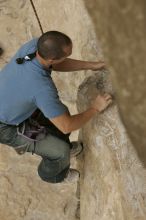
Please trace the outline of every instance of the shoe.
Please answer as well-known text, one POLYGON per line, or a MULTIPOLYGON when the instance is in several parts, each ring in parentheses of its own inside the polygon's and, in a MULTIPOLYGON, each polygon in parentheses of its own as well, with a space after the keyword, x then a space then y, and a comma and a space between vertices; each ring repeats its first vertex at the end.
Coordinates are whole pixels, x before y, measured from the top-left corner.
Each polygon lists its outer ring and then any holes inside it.
POLYGON ((78 170, 70 168, 66 177, 63 182, 65 183, 69 183, 76 182, 78 181, 80 176, 80 172, 78 170))
POLYGON ((73 157, 74 157, 80 154, 83 150, 83 144, 76 141, 72 142, 71 141, 72 147, 70 152, 70 156, 73 157))

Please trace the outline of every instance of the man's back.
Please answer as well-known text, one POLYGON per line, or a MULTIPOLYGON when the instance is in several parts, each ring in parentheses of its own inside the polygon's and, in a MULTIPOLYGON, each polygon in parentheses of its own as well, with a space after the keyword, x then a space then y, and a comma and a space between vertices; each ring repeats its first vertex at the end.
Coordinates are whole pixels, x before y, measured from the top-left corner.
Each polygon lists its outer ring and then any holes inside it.
MULTIPOLYGON (((35 111, 37 107, 42 107, 42 111, 46 111, 46 116, 50 116, 46 109, 45 102, 49 102, 49 94, 57 98, 57 91, 55 86, 51 78, 47 72, 43 70, 43 66, 42 66, 35 57, 32 61, 27 61, 20 65, 15 62, 18 57, 23 57, 30 53, 34 53, 37 49, 37 39, 34 39, 22 46, 8 64, 4 67, 0 73, 0 120, 1 121, 8 124, 18 124, 26 119, 35 111)), ((50 109, 47 110, 51 113, 50 109)))

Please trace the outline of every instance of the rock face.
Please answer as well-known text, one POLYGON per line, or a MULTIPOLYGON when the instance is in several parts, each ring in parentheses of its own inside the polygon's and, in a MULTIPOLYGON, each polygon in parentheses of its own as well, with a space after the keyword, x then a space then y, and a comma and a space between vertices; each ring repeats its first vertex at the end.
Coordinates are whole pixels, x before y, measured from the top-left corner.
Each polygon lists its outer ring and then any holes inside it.
POLYGON ((41 34, 37 21, 32 8, 29 1, 17 0, 13 0, 11 1, 8 0, 4 1, 0 1, 0 12, 1 10, 0 17, 0 27, 1 31, 0 36, 0 47, 2 47, 4 51, 3 55, 0 59, 0 68, 6 63, 10 60, 10 59, 15 53, 19 47, 27 41, 36 36, 41 34))
MULTIPOLYGON (((81 184, 81 219, 87 220, 91 219, 110 220, 146 220, 146 172, 141 163, 133 146, 130 142, 124 127, 122 125, 116 105, 115 104, 110 107, 103 113, 94 117, 82 130, 82 134, 80 134, 84 143, 84 165, 81 184)), ((108 72, 100 72, 93 76, 92 76, 85 80, 79 89, 78 100, 78 108, 80 112, 88 108, 92 100, 96 95, 105 91, 113 94, 110 82, 107 76, 108 72)))
MULTIPOLYGON (((22 156, 18 156, 12 149, 4 145, 0 145, 0 174, 1 178, 0 183, 0 219, 7 220, 45 220, 75 220, 78 206, 78 199, 76 194, 78 189, 76 181, 74 184, 64 186, 59 186, 46 183, 40 180, 37 174, 37 167, 40 161, 40 158, 34 155, 33 156, 28 153, 22 156)), ((66 33, 72 38, 74 46, 73 57, 79 59, 96 60, 98 50, 96 42, 96 38, 91 21, 82 1, 78 1, 74 0, 70 1, 66 0, 61 1, 55 0, 45 0, 43 1, 35 0, 34 4, 44 31, 53 30, 58 30, 66 33)), ((39 37, 41 33, 35 14, 29 1, 21 0, 7 0, 5 1, 0 1, 0 27, 1 31, 0 36, 0 47, 4 48, 4 53, 0 58, 0 69, 6 64, 21 45, 34 37, 39 37)), ((54 73, 53 77, 58 89, 63 102, 68 105, 71 112, 73 115, 77 112, 75 104, 78 86, 85 77, 85 72, 68 73, 54 73)), ((76 169, 76 160, 72 160, 70 165, 76 169)), ((72 139, 76 140, 78 135, 74 132, 72 139)), ((89 70, 86 75, 92 75, 89 70)))
POLYGON ((116 92, 118 103, 123 120, 128 132, 141 160, 145 166, 146 164, 146 140, 145 136, 146 126, 146 100, 145 96, 146 92, 146 88, 145 84, 146 80, 146 64, 145 60, 146 54, 146 30, 145 26, 146 22, 146 1, 144 0, 137 1, 133 0, 125 1, 127 0, 118 0, 116 1, 112 0, 108 1, 104 0, 96 0, 92 1, 88 0, 84 0, 85 4, 94 23, 97 36, 102 46, 103 51, 107 62, 111 70, 112 78, 116 92))

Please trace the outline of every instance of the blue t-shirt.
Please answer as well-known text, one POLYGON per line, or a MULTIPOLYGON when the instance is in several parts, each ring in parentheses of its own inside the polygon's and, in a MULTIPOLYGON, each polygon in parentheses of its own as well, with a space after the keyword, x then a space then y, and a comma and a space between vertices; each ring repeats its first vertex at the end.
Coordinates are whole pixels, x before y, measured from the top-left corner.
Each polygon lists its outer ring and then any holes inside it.
POLYGON ((16 125, 20 123, 30 117, 33 112, 38 108, 40 109, 47 118, 53 118, 62 114, 68 111, 67 107, 59 100, 58 92, 52 79, 50 74, 45 70, 44 70, 42 65, 39 62, 36 57, 31 61, 26 61, 22 64, 17 64, 16 59, 20 57, 24 57, 28 54, 35 52, 37 49, 37 39, 33 39, 27 43, 22 46, 11 60, 0 72, 0 121, 7 124, 16 125))

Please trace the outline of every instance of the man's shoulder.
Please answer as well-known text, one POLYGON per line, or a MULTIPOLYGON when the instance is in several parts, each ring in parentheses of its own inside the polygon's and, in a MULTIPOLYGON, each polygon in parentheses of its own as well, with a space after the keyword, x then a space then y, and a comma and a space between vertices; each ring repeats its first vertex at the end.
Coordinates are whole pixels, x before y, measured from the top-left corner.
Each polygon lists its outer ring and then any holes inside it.
POLYGON ((20 47, 17 53, 18 54, 22 56, 24 56, 30 53, 32 53, 36 51, 37 49, 37 44, 38 38, 33 38, 33 39, 27 42, 20 47))

